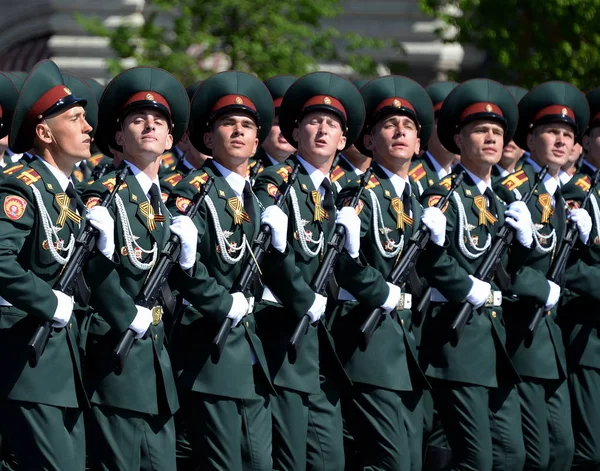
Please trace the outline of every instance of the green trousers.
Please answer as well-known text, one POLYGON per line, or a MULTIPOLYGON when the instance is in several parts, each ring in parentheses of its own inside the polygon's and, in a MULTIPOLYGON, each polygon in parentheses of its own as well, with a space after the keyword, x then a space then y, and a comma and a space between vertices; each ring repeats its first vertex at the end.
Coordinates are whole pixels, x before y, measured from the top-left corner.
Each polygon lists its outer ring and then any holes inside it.
POLYGON ((176 469, 175 452, 175 439, 174 420, 172 416, 154 416, 112 407, 93 405, 90 411, 86 413, 86 422, 88 463, 90 471, 129 471, 133 470, 156 471, 171 471, 176 469))
POLYGON ((574 442, 571 424, 571 407, 569 395, 568 384, 566 380, 541 380, 527 377, 523 377, 523 382, 518 385, 522 415, 523 433, 526 451, 526 457, 525 470, 544 470, 563 471, 569 469, 573 458, 574 442))
POLYGON ((17 469, 32 470, 81 471, 85 469, 85 437, 83 413, 79 410, 17 401, 1 401, 0 406, 0 431, 2 438, 3 453, 12 454, 19 465, 17 469))
POLYGON ((572 411, 572 421, 574 437, 574 456, 571 471, 600 470, 600 370, 584 367, 576 367, 569 375, 568 379, 572 411))
POLYGON ((509 471, 522 469, 525 458, 525 453, 520 419, 519 398, 516 388, 488 388, 468 384, 432 379, 433 397, 452 452, 451 470, 489 471, 493 469, 509 471))

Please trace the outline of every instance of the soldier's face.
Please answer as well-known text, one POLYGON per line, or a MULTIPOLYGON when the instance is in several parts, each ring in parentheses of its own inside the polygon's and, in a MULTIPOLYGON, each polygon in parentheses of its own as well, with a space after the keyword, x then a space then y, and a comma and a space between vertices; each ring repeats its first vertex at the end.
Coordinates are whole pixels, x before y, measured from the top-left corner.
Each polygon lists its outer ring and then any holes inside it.
POLYGON ((290 144, 288 142, 282 134, 279 125, 279 116, 275 116, 271 130, 265 141, 262 144, 262 148, 272 157, 280 161, 285 160, 289 155, 294 153, 296 149, 290 144))
POLYGON ((294 138, 298 143, 298 148, 299 154, 303 157, 320 161, 326 161, 333 158, 337 152, 343 150, 346 143, 346 139, 340 118, 335 114, 331 112, 321 111, 317 111, 306 114, 300 122, 298 127, 294 131, 294 138))
POLYGON ((62 155, 66 158, 75 162, 91 157, 90 148, 92 140, 89 134, 92 130, 92 128, 85 119, 85 111, 83 107, 79 106, 74 106, 59 114, 49 117, 36 128, 37 137, 49 146, 55 159, 62 155))
POLYGON ((598 168, 600 167, 600 127, 595 127, 590 130, 589 134, 586 134, 583 138, 583 148, 585 149, 586 153, 585 159, 593 165, 598 168))
POLYGON ((495 165, 500 159, 504 143, 503 139, 504 135, 504 129, 499 123, 492 121, 479 120, 466 124, 455 137, 455 143, 460 150, 461 162, 465 163, 470 162, 479 164, 495 165))
POLYGON ((515 142, 512 139, 503 149, 501 158, 499 164, 504 168, 509 168, 519 160, 524 154, 524 150, 517 146, 515 142))
POLYGON ((536 126, 528 136, 527 143, 532 155, 540 165, 549 165, 551 170, 557 170, 568 162, 572 152, 575 141, 575 135, 572 126, 565 123, 551 123, 537 126, 536 126))
POLYGON ((258 128, 254 120, 248 115, 238 112, 234 114, 226 114, 215 121, 212 126, 212 131, 205 134, 204 139, 205 145, 212 150, 213 157, 220 159, 228 159, 240 162, 246 160, 255 153, 258 145, 258 128))
POLYGON ((162 113, 156 110, 151 109, 141 109, 128 114, 123 121, 122 130, 116 132, 116 142, 123 147, 123 153, 126 158, 134 157, 139 158, 148 163, 155 161, 161 155, 172 147, 173 139, 167 117, 162 113))
POLYGON ((418 153, 420 149, 420 140, 418 136, 418 128, 415 122, 407 116, 397 115, 393 115, 376 123, 370 136, 365 136, 365 146, 372 151, 376 160, 381 161, 393 160, 407 162, 411 160, 414 154, 418 153))

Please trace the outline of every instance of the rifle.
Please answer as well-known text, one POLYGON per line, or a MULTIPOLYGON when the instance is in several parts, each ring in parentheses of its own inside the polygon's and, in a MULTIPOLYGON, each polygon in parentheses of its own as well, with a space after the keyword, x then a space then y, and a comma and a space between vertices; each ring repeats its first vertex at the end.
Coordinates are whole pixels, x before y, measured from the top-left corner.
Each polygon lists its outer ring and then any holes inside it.
MULTIPOLYGON (((491 246, 482 262, 477 269, 473 276, 483 281, 489 282, 499 264, 513 241, 515 230, 505 222, 498 231, 491 246)), ((452 346, 456 346, 460 340, 462 332, 472 312, 473 305, 467 302, 463 302, 450 327, 451 329, 451 342, 452 346)), ((548 170, 546 165, 536 176, 536 180, 529 192, 525 194, 521 200, 526 204, 528 204, 537 188, 544 178, 548 170)))
MULTIPOLYGON (((570 254, 576 242, 578 233, 577 224, 573 221, 569 221, 566 233, 556 257, 555 257, 550 269, 548 279, 553 282, 558 283, 562 280, 570 254)), ((527 343, 530 345, 536 330, 543 317, 545 312, 544 305, 537 305, 534 313, 528 326, 528 333, 527 343)), ((581 205, 583 209, 588 203, 600 178, 600 170, 597 170, 592 178, 592 182, 581 205)))
POLYGON ((96 181, 103 177, 109 170, 111 165, 111 164, 106 163, 97 166, 94 168, 91 175, 94 181, 96 181))
MULTIPOLYGON (((166 283, 171 270, 178 260, 181 248, 181 242, 179 238, 176 234, 171 234, 155 266, 143 285, 135 300, 135 304, 149 309, 153 308, 158 297, 162 286, 166 283)), ((113 352, 115 359, 115 374, 120 375, 124 368, 127 358, 135 340, 135 332, 128 328, 121 336, 113 352)), ((193 219, 197 213, 200 206, 214 183, 214 179, 211 176, 195 196, 186 210, 185 215, 193 219)))
MULTIPOLYGON (((252 252, 251 256, 247 258, 242 270, 234 282, 230 291, 231 294, 238 292, 246 293, 251 288, 257 275, 260 271, 260 265, 265 255, 271 240, 271 227, 267 224, 262 224, 252 246, 252 252)), ((228 336, 232 328, 232 319, 226 317, 222 323, 220 328, 212 343, 213 348, 211 356, 214 363, 218 363, 228 336)), ((282 207, 296 179, 301 165, 297 165, 288 177, 287 182, 283 191, 277 200, 276 206, 280 208, 282 207)))
MULTIPOLYGON (((425 224, 421 223, 418 229, 412 236, 406 249, 391 272, 387 277, 387 281, 398 286, 402 286, 406 281, 419 256, 427 244, 430 238, 430 230, 425 224)), ((360 336, 361 350, 365 350, 371 340, 375 330, 379 324, 380 319, 384 316, 383 308, 379 307, 372 310, 365 321, 360 328, 360 336)), ((453 176, 451 187, 448 192, 435 206, 441 210, 448 202, 452 195, 462 183, 465 172, 461 171, 453 176)))
MULTIPOLYGON (((322 261, 310 284, 311 289, 318 294, 323 294, 344 246, 346 238, 345 229, 341 224, 337 224, 331 237, 328 243, 328 248, 322 261)), ((294 363, 296 359, 304 337, 307 333, 310 322, 310 317, 305 313, 297 325, 288 345, 288 354, 290 362, 294 363)), ((356 207, 359 202, 363 192, 370 180, 373 171, 370 166, 366 172, 362 175, 360 185, 349 206, 356 207)))
MULTIPOLYGON (((83 304, 87 304, 89 300, 89 291, 82 281, 82 285, 78 285, 85 264, 91 256, 98 231, 88 221, 75 242, 75 249, 69 261, 63 268, 58 278, 54 284, 53 289, 60 291, 69 296, 73 296, 77 287, 81 287, 78 292, 83 304)), ((52 321, 43 321, 37 328, 28 345, 30 367, 35 368, 44 352, 49 340, 52 329, 52 321)), ((126 165, 116 172, 115 184, 111 191, 105 194, 101 202, 101 206, 108 207, 112 202, 119 188, 125 181, 130 168, 126 165)))

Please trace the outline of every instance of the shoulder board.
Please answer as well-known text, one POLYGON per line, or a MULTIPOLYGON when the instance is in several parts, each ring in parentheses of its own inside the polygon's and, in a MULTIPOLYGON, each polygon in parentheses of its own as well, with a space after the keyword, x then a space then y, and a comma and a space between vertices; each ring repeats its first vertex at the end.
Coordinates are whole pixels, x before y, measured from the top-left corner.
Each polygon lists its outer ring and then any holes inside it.
POLYGON ((292 173, 293 170, 291 166, 284 166, 277 170, 277 174, 282 177, 282 178, 287 184, 288 176, 291 172, 292 173))
POLYGON ((345 175, 345 172, 343 168, 339 165, 337 165, 330 173, 330 178, 332 182, 335 182, 341 178, 345 175))
POLYGON ((424 176, 425 178, 426 173, 425 169, 422 163, 420 163, 408 172, 409 177, 415 182, 417 182, 423 178, 424 176))
MULTIPOLYGON (((116 182, 116 178, 112 177, 102 181, 102 185, 106 187, 109 191, 112 191, 114 187, 116 182)), ((125 188, 127 188, 127 183, 124 183, 120 185, 119 191, 125 188)))
POLYGON ((591 179, 589 176, 585 175, 575 181, 575 185, 579 187, 584 191, 586 192, 590 190, 591 184, 591 179))
POLYGON ((248 167, 249 169, 254 167, 258 162, 258 160, 252 160, 254 161, 250 161, 248 167))
POLYGON ((97 166, 104 156, 102 153, 98 153, 89 158, 88 160, 93 166, 97 166))
POLYGON ((203 173, 203 174, 197 176, 192 179, 189 183, 193 186, 199 191, 201 186, 202 185, 203 185, 207 182, 209 177, 207 173, 203 173))
POLYGON ((18 175, 15 177, 20 180, 28 186, 29 186, 41 179, 41 176, 34 169, 28 168, 18 175))
POLYGON ((18 164, 8 168, 3 171, 3 174, 7 175, 11 175, 17 172, 23 168, 25 166, 22 164, 18 164))
POLYGON ((375 175, 372 175, 365 189, 371 189, 376 187, 380 185, 380 183, 378 179, 377 179, 375 175))
POLYGON ((171 152, 167 152, 161 156, 161 162, 163 167, 169 167, 175 164, 175 159, 172 153, 171 152))
POLYGON ((182 175, 178 173, 173 174, 163 179, 171 185, 174 186, 180 181, 183 179, 182 175))
POLYGON ((452 186, 452 178, 449 176, 446 177, 440 181, 439 185, 443 187, 449 191, 452 186))
POLYGON ((520 186, 528 180, 527 173, 523 170, 521 170, 506 177, 502 182, 502 185, 506 187, 510 191, 511 191, 520 186))

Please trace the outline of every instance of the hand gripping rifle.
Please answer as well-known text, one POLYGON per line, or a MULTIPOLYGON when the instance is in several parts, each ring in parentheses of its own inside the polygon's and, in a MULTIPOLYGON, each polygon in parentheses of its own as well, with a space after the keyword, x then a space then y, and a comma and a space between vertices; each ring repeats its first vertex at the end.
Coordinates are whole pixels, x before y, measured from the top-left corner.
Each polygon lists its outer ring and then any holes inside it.
MULTIPOLYGON (((98 230, 93 227, 88 221, 75 242, 75 249, 68 263, 65 265, 53 287, 54 290, 60 291, 69 296, 73 296, 77 288, 81 287, 78 293, 82 299, 83 304, 87 304, 89 300, 89 292, 87 287, 82 287, 79 283, 85 263, 87 262, 94 249, 95 240, 98 234, 98 230)), ((52 321, 43 321, 38 327, 28 344, 29 354, 29 364, 32 368, 36 367, 48 343, 52 329, 52 321)), ((105 194, 101 202, 101 206, 108 207, 112 202, 119 188, 125 181, 129 171, 129 166, 123 166, 123 168, 117 171, 115 179, 115 184, 111 191, 105 194)))
MULTIPOLYGON (((143 285, 135 300, 135 304, 149 309, 153 308, 160 293, 161 287, 166 283, 172 269, 177 262, 181 249, 181 239, 175 234, 171 234, 155 266, 143 285)), ((115 359, 115 374, 120 375, 124 368, 127 358, 135 340, 136 333, 132 329, 127 329, 121 336, 117 345, 113 352, 115 359)), ((206 196, 209 192, 215 180, 211 176, 196 194, 184 214, 193 220, 206 196)))
MULTIPOLYGON (((342 224, 337 224, 331 237, 328 243, 328 248, 322 261, 310 284, 311 289, 318 294, 324 293, 328 282, 333 273, 334 268, 343 250, 346 238, 345 228, 342 224)), ((290 362, 294 363, 296 359, 304 337, 307 333, 310 322, 310 317, 306 313, 297 325, 289 343, 288 352, 290 362)), ((370 180, 373 170, 370 168, 362 175, 360 185, 349 206, 356 207, 359 202, 363 192, 370 180)))
MULTIPOLYGON (((417 231, 413 234, 407 247, 395 266, 388 276, 387 281, 398 286, 402 286, 406 281, 419 256, 426 246, 430 238, 430 230, 425 224, 421 223, 417 231)), ((360 347, 362 351, 366 349, 384 313, 382 307, 374 308, 360 328, 360 347)), ((443 209, 450 199, 452 195, 461 184, 464 178, 464 172, 462 171, 454 175, 451 187, 448 192, 436 205, 437 208, 443 209)))
MULTIPOLYGON (((552 264, 548 275, 548 279, 553 282, 558 283, 562 280, 570 254, 576 242, 578 235, 578 231, 576 223, 573 220, 569 221, 566 233, 559 250, 552 264)), ((530 344, 537 328, 545 313, 544 304, 536 306, 535 312, 528 325, 528 335, 527 342, 530 344)), ((594 175, 589 189, 580 207, 584 208, 588 203, 600 178, 600 170, 597 170, 594 175)))
MULTIPOLYGON (((515 234, 515 230, 505 222, 502 227, 498 230, 493 242, 485 257, 477 269, 473 276, 485 282, 489 282, 502 259, 512 242, 515 234)), ((473 305, 467 302, 463 302, 450 327, 451 331, 451 345, 456 346, 460 340, 462 332, 472 312, 473 305)), ((535 182, 528 193, 525 194, 521 200, 526 204, 528 204, 540 184, 543 180, 547 173, 549 167, 545 166, 536 176, 535 182)))
MULTIPOLYGON (((271 227, 267 224, 262 224, 252 246, 252 252, 251 256, 247 258, 242 270, 234 282, 230 291, 231 294, 238 292, 247 293, 253 285, 257 275, 260 271, 260 266, 265 255, 271 240, 271 227)), ((218 363, 228 336, 232 328, 232 319, 226 317, 222 323, 220 328, 212 343, 212 362, 218 363)), ((292 172, 288 177, 286 184, 276 203, 277 207, 281 208, 285 202, 286 198, 296 179, 301 165, 296 165, 292 172)))

